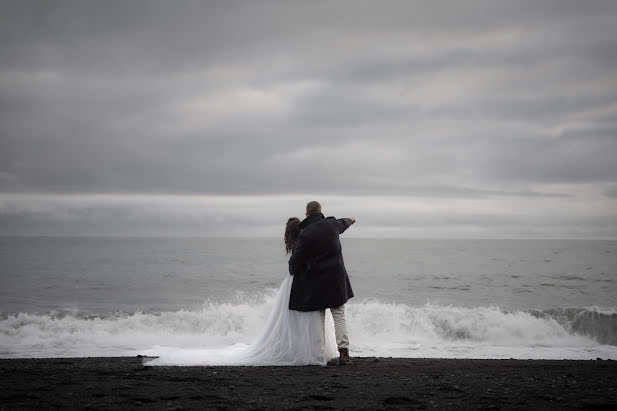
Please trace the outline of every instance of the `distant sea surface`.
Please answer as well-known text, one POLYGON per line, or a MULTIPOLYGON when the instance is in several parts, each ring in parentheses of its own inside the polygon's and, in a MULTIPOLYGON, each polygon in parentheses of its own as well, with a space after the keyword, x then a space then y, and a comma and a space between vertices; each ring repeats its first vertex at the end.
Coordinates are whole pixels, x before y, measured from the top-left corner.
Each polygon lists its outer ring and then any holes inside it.
MULTIPOLYGON (((617 358, 617 241, 593 240, 427 240, 342 238, 344 257, 355 296, 346 306, 353 355, 373 356, 481 358, 617 358)), ((6 237, 0 237, 0 358, 132 355, 146 352, 154 346, 214 348, 236 343, 250 343, 266 320, 277 288, 288 273, 282 239, 226 238, 6 237)))

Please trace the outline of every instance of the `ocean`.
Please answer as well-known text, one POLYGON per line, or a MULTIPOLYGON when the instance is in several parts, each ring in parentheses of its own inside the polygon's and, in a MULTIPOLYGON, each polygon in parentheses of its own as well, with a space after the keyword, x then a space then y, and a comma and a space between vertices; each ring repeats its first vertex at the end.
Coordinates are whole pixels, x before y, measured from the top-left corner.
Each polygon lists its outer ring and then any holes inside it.
MULTIPOLYGON (((342 237, 343 253, 355 296, 346 306, 352 356, 559 359, 617 359, 617 240, 457 240, 359 239, 342 237)), ((276 290, 288 273, 282 238, 161 238, 65 237, 0 237, 0 354, 1 358, 119 356, 144 354, 154 347, 214 348, 240 343, 248 344, 257 336, 272 306, 276 290)))

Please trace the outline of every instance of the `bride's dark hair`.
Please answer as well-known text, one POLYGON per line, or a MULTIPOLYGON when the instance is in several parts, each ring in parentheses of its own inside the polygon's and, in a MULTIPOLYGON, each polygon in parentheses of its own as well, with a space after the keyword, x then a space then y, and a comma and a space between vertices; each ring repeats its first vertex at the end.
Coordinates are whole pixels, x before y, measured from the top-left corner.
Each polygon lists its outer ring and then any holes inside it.
POLYGON ((288 254, 292 251, 298 237, 300 233, 300 221, 297 217, 289 218, 287 223, 284 237, 286 254, 288 254))

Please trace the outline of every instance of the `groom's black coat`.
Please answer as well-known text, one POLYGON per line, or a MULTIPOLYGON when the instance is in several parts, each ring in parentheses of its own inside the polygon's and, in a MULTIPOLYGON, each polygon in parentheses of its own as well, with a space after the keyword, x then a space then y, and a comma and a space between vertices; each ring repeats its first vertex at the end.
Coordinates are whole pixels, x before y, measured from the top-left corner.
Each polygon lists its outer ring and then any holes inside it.
POLYGON ((323 213, 309 215, 300 225, 302 230, 294 247, 289 262, 289 273, 294 276, 290 298, 289 309, 300 311, 316 311, 343 305, 353 294, 342 256, 342 250, 339 236, 353 223, 350 218, 338 219, 332 217, 324 218, 323 213))

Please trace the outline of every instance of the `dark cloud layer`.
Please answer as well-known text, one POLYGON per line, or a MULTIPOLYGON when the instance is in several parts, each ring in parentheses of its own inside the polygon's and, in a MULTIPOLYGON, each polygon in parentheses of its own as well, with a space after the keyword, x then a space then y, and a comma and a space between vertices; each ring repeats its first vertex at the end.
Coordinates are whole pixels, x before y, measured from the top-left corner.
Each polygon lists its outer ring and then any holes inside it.
MULTIPOLYGON (((279 196, 302 194, 364 197, 373 201, 381 196, 398 196, 442 204, 460 199, 516 199, 518 205, 542 221, 544 201, 560 207, 590 210, 578 220, 590 237, 598 230, 589 220, 606 222, 601 236, 617 235, 614 213, 617 172, 617 78, 613 72, 617 57, 617 4, 611 1, 475 1, 448 3, 395 1, 365 2, 38 1, 0 1, 0 217, 11 222, 11 233, 23 226, 43 227, 47 217, 29 215, 32 198, 41 193, 50 196, 102 193, 118 195, 279 196), (8 194, 35 194, 19 204, 8 194)), ((491 212, 499 217, 510 202, 502 201, 472 224, 491 226, 491 212)), ((473 203, 453 212, 473 213, 480 205, 473 203)), ((397 223, 374 218, 375 227, 397 223)))

